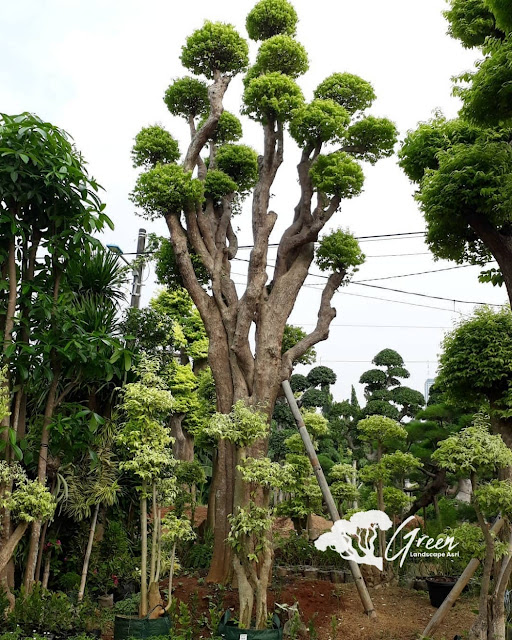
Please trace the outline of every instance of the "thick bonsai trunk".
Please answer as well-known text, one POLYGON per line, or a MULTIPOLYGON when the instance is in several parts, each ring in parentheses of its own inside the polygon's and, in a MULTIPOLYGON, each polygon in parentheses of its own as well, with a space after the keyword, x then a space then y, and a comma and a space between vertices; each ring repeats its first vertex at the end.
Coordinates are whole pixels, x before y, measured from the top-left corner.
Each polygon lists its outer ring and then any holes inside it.
POLYGON ((256 619, 255 621, 257 629, 266 629, 268 614, 267 599, 267 595, 268 587, 271 577, 272 560, 273 558, 271 535, 269 533, 269 543, 262 560, 259 574, 259 578, 256 590, 256 619))
POLYGON ((100 502, 96 506, 91 523, 87 547, 82 570, 81 579, 77 600, 80 602, 83 600, 85 589, 90 559, 93 545, 96 526, 100 505, 100 502))
POLYGON ((254 604, 254 591, 238 558, 235 555, 233 561, 234 571, 237 579, 239 598, 239 626, 246 629, 250 628, 253 608, 254 604))
POLYGON ((233 554, 231 548, 225 543, 230 529, 228 519, 228 515, 232 514, 234 509, 234 472, 235 458, 233 445, 226 441, 220 441, 214 454, 213 467, 213 474, 208 505, 209 515, 209 524, 214 533, 214 543, 212 560, 206 581, 218 584, 230 584, 233 573, 233 554))
POLYGON ((170 420, 171 434, 175 441, 173 447, 173 453, 175 458, 179 460, 190 462, 194 461, 194 438, 187 430, 183 428, 182 424, 185 414, 181 413, 172 415, 170 420))

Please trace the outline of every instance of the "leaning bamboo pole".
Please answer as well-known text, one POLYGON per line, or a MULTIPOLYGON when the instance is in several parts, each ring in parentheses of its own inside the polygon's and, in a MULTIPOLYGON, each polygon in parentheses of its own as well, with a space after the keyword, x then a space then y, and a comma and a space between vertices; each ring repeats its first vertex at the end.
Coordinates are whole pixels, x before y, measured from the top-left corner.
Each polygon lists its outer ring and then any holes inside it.
MULTIPOLYGON (((326 504, 331 518, 335 522, 341 519, 318 459, 313 445, 288 380, 282 382, 282 387, 298 428, 300 434, 305 447, 326 504)), ((348 563, 361 600, 367 615, 371 618, 376 618, 377 614, 374 607, 365 582, 362 576, 359 566, 356 562, 348 560, 348 563)))
MULTIPOLYGON (((419 639, 428 640, 438 628, 441 624, 451 608, 462 592, 464 588, 475 573, 480 564, 480 560, 473 558, 469 563, 443 602, 429 622, 419 639)), ((491 528, 491 533, 497 534, 503 526, 504 522, 504 518, 498 518, 491 528)))

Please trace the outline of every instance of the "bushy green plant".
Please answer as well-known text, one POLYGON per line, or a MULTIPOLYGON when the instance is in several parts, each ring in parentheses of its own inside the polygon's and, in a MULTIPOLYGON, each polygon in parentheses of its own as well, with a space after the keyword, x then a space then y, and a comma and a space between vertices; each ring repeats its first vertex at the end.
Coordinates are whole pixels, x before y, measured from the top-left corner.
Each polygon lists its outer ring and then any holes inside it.
POLYGON ((39 633, 52 633, 57 635, 68 634, 74 631, 80 631, 81 617, 76 615, 75 607, 67 595, 61 592, 50 592, 43 589, 37 582, 31 592, 27 594, 23 586, 16 600, 14 608, 7 616, 7 628, 14 630, 19 626, 25 634, 30 635, 34 632, 39 633))
POLYGON ((195 569, 207 569, 210 565, 211 560, 213 553, 213 533, 208 529, 202 542, 195 542, 186 546, 180 554, 181 549, 178 549, 178 554, 181 560, 181 563, 184 568, 195 569))
POLYGON ((303 536, 292 534, 289 536, 275 539, 275 546, 274 555, 276 564, 283 566, 299 566, 303 565, 319 567, 336 568, 342 568, 346 567, 346 563, 336 551, 330 548, 325 551, 321 551, 317 550, 313 543, 303 536))

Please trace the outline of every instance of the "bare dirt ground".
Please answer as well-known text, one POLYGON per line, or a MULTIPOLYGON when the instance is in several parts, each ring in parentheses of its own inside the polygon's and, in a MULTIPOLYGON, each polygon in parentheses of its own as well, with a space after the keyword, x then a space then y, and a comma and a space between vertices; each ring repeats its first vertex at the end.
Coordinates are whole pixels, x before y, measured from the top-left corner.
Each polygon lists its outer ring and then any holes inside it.
MULTIPOLYGON (((364 615, 355 586, 350 583, 337 585, 321 580, 308 580, 302 577, 291 577, 281 581, 276 581, 269 593, 269 610, 273 609, 275 602, 292 604, 298 600, 303 619, 308 624, 312 618, 319 640, 415 640, 436 610, 430 604, 426 593, 394 586, 388 586, 370 590, 373 601, 378 613, 378 619, 372 622, 364 615), (336 617, 336 631, 334 639, 332 632, 332 616, 336 617)), ((476 605, 475 599, 463 597, 456 605, 436 635, 435 640, 452 640, 454 636, 468 630, 474 618, 472 611, 476 605)), ((195 577, 184 576, 177 579, 174 595, 178 600, 189 602, 192 594, 197 591, 201 611, 206 612, 211 598, 216 600, 214 585, 198 584, 195 577)), ((233 607, 236 613, 237 603, 237 590, 226 590, 223 595, 223 608, 233 607)))

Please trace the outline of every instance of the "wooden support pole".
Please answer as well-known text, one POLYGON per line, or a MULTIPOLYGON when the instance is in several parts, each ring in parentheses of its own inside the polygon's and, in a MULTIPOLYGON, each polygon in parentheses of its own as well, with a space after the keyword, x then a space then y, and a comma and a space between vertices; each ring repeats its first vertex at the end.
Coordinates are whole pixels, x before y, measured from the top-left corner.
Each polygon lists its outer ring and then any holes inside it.
MULTIPOLYGON (((430 621, 420 637, 421 639, 426 640, 432 637, 433 633, 435 633, 469 581, 475 573, 480 564, 480 560, 473 558, 469 563, 464 571, 430 621)), ((497 534, 503 526, 504 522, 504 518, 498 518, 489 531, 494 534, 497 534)))
MULTIPOLYGON (((312 466, 333 523, 341 519, 339 514, 314 448, 288 380, 282 382, 282 387, 298 428, 300 434, 312 466)), ((362 576, 359 566, 356 562, 348 560, 348 564, 356 585, 358 592, 366 613, 370 618, 376 618, 377 614, 374 607, 365 582, 362 576)))

